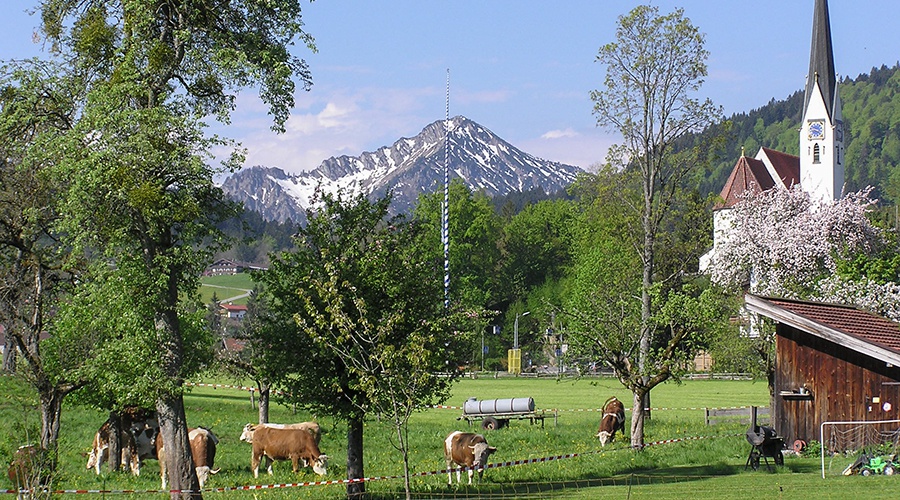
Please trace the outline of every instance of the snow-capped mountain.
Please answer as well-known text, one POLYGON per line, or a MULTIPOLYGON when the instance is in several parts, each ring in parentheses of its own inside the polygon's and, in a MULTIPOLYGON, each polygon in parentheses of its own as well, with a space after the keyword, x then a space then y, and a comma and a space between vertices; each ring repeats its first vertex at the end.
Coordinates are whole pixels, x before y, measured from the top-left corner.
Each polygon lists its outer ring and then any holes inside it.
POLYGON ((488 196, 505 195, 511 192, 541 188, 548 193, 554 193, 572 183, 580 169, 574 166, 543 160, 517 149, 484 127, 462 116, 456 116, 448 124, 445 120, 435 121, 413 138, 402 138, 393 144, 356 157, 344 156, 329 158, 314 170, 294 175, 288 174, 279 168, 257 166, 239 171, 225 180, 222 187, 228 196, 244 203, 246 208, 261 213, 266 219, 304 221, 306 208, 317 187, 331 193, 343 188, 350 195, 363 192, 380 197, 391 187, 394 192, 393 208, 401 213, 413 207, 419 195, 442 189, 445 160, 445 138, 449 128, 449 156, 446 163, 449 167, 451 179, 460 178, 474 191, 484 191, 488 196))

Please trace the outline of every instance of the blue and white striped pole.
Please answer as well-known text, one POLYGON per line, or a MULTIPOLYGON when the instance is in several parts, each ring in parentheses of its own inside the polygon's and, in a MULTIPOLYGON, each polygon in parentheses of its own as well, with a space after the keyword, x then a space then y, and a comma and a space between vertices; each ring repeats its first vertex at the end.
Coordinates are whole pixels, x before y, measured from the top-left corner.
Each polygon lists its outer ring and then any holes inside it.
POLYGON ((442 206, 442 234, 441 232, 444 256, 444 302, 445 308, 449 309, 450 299, 450 277, 449 254, 449 150, 450 144, 449 137, 450 131, 449 100, 450 72, 448 67, 447 72, 446 99, 445 120, 445 143, 444 166, 444 194, 442 206))

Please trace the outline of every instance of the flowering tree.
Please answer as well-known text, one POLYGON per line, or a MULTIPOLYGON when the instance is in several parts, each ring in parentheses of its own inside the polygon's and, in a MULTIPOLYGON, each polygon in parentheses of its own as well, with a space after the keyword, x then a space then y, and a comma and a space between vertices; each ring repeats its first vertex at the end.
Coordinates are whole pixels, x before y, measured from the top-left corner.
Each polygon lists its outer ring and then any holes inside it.
POLYGON ((810 198, 809 194, 797 187, 790 189, 773 189, 744 199, 732 208, 732 226, 727 240, 720 246, 712 260, 710 270, 712 280, 721 286, 734 290, 745 289, 754 294, 771 295, 793 298, 811 298, 823 295, 820 285, 826 277, 835 275, 839 262, 860 253, 872 254, 883 242, 881 231, 868 220, 866 214, 875 202, 868 197, 869 190, 852 193, 835 202, 815 204, 810 198))

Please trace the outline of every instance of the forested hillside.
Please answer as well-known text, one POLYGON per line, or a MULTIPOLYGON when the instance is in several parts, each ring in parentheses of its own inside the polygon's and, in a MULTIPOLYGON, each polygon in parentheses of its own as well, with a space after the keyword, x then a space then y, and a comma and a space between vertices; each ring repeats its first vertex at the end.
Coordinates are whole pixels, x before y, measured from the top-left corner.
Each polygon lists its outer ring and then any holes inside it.
MULTIPOLYGON (((860 75, 854 79, 846 77, 841 81, 839 89, 845 125, 845 177, 848 191, 855 191, 870 185, 875 187, 874 196, 892 203, 900 201, 900 120, 900 64, 889 67, 873 68, 870 73, 860 75)), ((761 146, 798 155, 798 134, 804 97, 801 89, 782 100, 772 100, 766 105, 748 112, 731 115, 726 145, 708 171, 693 179, 703 194, 717 193, 723 186, 743 147, 747 156, 754 156, 761 146)), ((724 123, 707 133, 721 132, 727 128, 724 123)))

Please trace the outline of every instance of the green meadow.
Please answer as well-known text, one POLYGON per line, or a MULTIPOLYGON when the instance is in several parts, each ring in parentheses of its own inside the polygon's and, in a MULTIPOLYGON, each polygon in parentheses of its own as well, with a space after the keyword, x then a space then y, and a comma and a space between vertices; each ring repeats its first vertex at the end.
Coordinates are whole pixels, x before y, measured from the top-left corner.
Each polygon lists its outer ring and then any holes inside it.
MULTIPOLYGON (((239 297, 246 294, 248 291, 253 289, 254 284, 248 273, 241 273, 234 275, 206 276, 201 279, 201 284, 199 292, 202 303, 206 304, 211 302, 214 293, 219 301, 225 301, 233 297, 239 297)), ((247 302, 247 296, 230 301, 237 305, 245 305, 247 302)))
MULTIPOLYGON (((410 424, 412 483, 415 498, 648 498, 657 499, 714 498, 896 498, 900 477, 839 476, 844 462, 833 464, 826 480, 821 478, 819 457, 786 456, 784 468, 751 470, 745 467, 750 446, 745 439, 746 424, 705 425, 703 407, 766 406, 768 398, 765 383, 741 380, 696 380, 662 385, 652 392, 653 413, 647 425, 645 442, 678 441, 651 445, 639 452, 632 451, 621 436, 603 449, 595 437, 600 414, 597 410, 609 396, 616 396, 630 406, 630 394, 614 379, 495 378, 491 374, 459 380, 447 405, 457 408, 428 408, 414 414, 410 424), (442 440, 455 429, 483 432, 491 445, 498 448, 490 463, 503 465, 486 470, 482 481, 474 486, 447 486, 447 474, 432 474, 445 468, 442 440), (537 408, 548 412, 543 424, 516 419, 506 428, 487 432, 458 418, 466 398, 480 399, 533 397, 537 408), (508 466, 511 461, 535 461, 546 457, 554 460, 508 466)), ((248 490, 234 490, 243 486, 311 482, 323 479, 307 468, 294 475, 288 462, 277 462, 273 477, 263 473, 254 479, 250 467, 250 446, 238 440, 244 423, 255 422, 258 415, 248 392, 232 388, 191 387, 185 397, 188 425, 210 427, 220 439, 215 465, 222 470, 207 483, 207 498, 341 498, 346 491, 343 484, 248 490)), ((161 498, 157 461, 145 460, 140 477, 105 470, 99 477, 84 466, 93 435, 107 416, 99 411, 65 406, 60 441, 59 469, 54 490, 138 490, 134 493, 63 494, 75 498, 96 497, 161 498)), ((403 498, 402 468, 390 427, 373 415, 365 429, 365 472, 376 479, 366 484, 371 498, 403 498)), ((0 454, 5 461, 18 445, 29 443, 40 424, 34 394, 15 377, 0 377, 0 454)), ((271 422, 319 421, 324 432, 320 449, 331 457, 326 481, 346 478, 346 425, 325 415, 312 415, 276 405, 271 408, 271 422)), ((242 385, 232 381, 210 378, 193 382, 242 385)))

